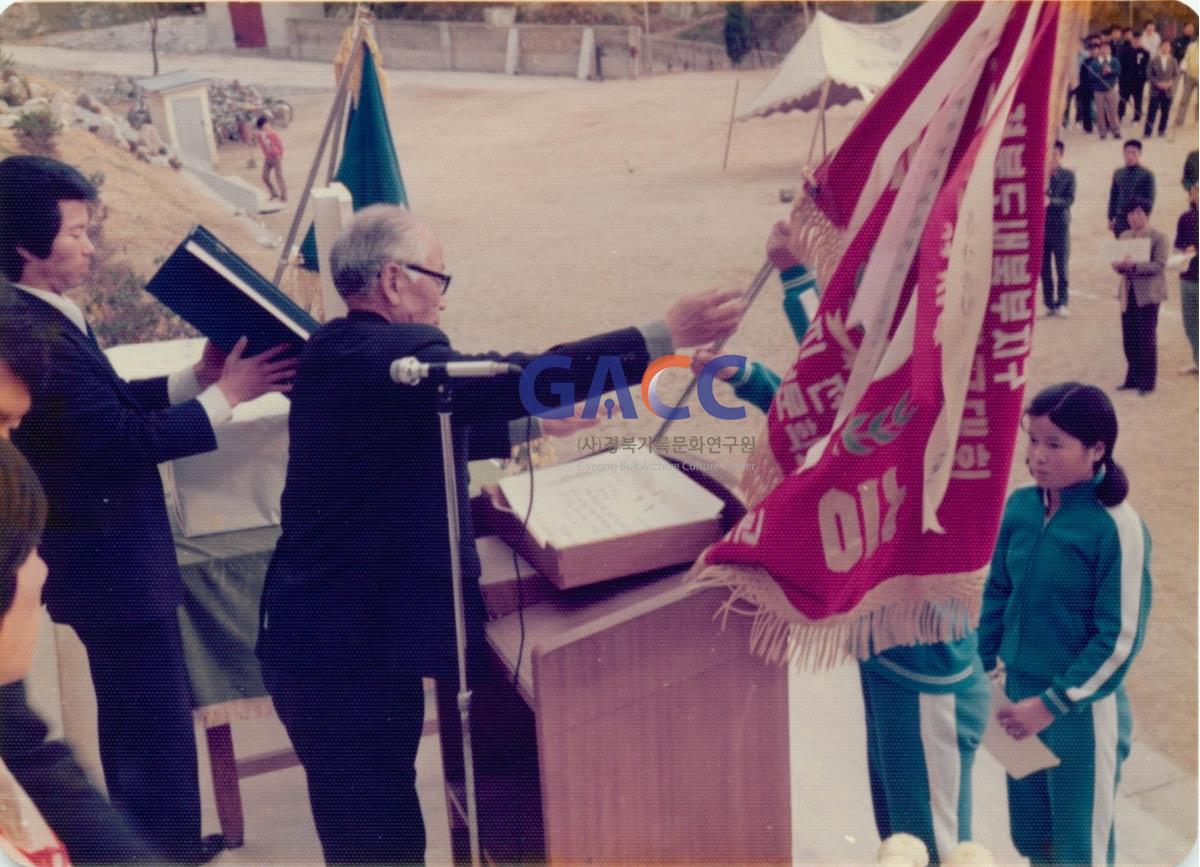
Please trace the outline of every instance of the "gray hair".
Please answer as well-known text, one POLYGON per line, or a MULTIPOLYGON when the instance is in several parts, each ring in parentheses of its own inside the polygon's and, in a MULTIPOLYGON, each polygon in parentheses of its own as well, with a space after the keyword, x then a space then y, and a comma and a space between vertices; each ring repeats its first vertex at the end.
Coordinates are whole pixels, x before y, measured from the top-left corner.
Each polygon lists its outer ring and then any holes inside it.
POLYGON ((370 293, 380 272, 386 264, 393 261, 419 263, 424 261, 429 252, 426 232, 422 231, 423 224, 406 209, 394 205, 378 204, 363 209, 356 214, 345 233, 332 247, 329 255, 332 278, 339 295, 345 298, 370 293))

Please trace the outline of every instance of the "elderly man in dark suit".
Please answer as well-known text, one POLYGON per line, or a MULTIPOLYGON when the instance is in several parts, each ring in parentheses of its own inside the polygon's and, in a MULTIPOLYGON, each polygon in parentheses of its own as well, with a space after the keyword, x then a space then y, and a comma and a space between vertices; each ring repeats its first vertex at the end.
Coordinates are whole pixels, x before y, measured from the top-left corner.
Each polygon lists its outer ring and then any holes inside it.
POLYGON ((86 648, 97 698, 100 751, 110 798, 130 816, 138 831, 171 860, 198 864, 219 851, 219 840, 202 841, 196 755, 190 697, 176 613, 182 589, 157 463, 215 449, 213 426, 228 419, 235 404, 287 386, 295 362, 264 355, 243 359, 240 346, 227 356, 209 345, 197 366, 168 377, 126 383, 112 369, 78 306, 65 295, 86 278, 94 250, 87 234, 95 189, 77 170, 58 161, 15 155, 0 162, 0 268, 15 288, 13 306, 48 332, 49 374, 33 392, 32 408, 12 438, 38 473, 51 507, 41 549, 50 573, 43 595, 53 620, 71 625, 86 648))
MULTIPOLYGON (((282 504, 282 534, 268 571, 262 605, 259 651, 268 688, 306 772, 314 817, 327 863, 423 863, 425 836, 415 785, 415 761, 425 708, 420 677, 451 678, 457 668, 440 437, 434 388, 395 385, 388 376, 392 360, 413 355, 425 363, 464 359, 437 326, 448 286, 441 245, 427 227, 401 208, 381 205, 361 210, 331 251, 331 275, 350 312, 324 325, 307 343, 293 387, 288 470, 282 504)), ((579 394, 588 387, 603 356, 616 356, 628 382, 636 381, 655 357, 729 335, 745 310, 737 292, 680 298, 668 311, 664 322, 616 331, 557 346, 552 351, 573 361, 565 376, 579 394)), ((495 379, 459 381, 454 392, 455 447, 469 648, 478 654, 484 646, 480 571, 468 501, 467 457, 508 449, 507 422, 529 414, 519 395, 519 375, 508 374, 495 379)), ((533 355, 471 356, 527 366, 533 355)))

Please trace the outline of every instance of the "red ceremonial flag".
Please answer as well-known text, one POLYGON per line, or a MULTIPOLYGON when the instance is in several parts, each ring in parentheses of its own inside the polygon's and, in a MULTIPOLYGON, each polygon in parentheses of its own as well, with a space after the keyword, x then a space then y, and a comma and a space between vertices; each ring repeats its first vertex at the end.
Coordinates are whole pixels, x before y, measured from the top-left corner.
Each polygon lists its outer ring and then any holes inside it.
POLYGON ((725 610, 754 615, 753 649, 767 658, 828 665, 849 655, 864 658, 891 646, 957 639, 974 625, 1000 519, 1020 416, 1041 252, 1049 90, 1055 49, 1057 3, 957 4, 860 120, 842 147, 816 171, 808 197, 793 214, 793 225, 804 230, 824 287, 820 306, 767 415, 767 437, 743 479, 752 506, 745 519, 701 558, 694 580, 732 590, 725 610))

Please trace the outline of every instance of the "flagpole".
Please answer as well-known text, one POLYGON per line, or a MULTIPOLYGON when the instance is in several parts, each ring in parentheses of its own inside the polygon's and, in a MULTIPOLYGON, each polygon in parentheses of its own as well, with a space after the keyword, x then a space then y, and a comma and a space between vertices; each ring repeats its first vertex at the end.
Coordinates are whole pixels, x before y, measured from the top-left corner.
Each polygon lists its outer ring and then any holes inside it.
MULTIPOLYGON (((765 261, 742 296, 747 308, 755 301, 773 270, 775 266, 769 261, 765 261)), ((678 406, 686 403, 694 392, 699 378, 693 373, 692 378, 687 388, 677 402, 678 406)), ((671 425, 674 419, 668 418, 662 424, 651 440, 651 446, 658 442, 665 434, 671 425)), ((714 349, 718 351, 724 346, 728 339, 728 337, 714 344, 714 349)))
POLYGON ((343 105, 341 110, 337 112, 337 116, 336 125, 332 137, 330 149, 330 157, 326 177, 326 185, 331 184, 337 169, 337 161, 339 153, 339 143, 341 139, 342 129, 347 113, 345 105, 345 100, 343 100, 343 105))
POLYGON ((725 152, 723 162, 722 171, 726 170, 731 141, 736 110, 738 91, 740 84, 740 78, 735 80, 735 89, 731 106, 731 110, 725 152))
POLYGON ((343 70, 339 82, 334 104, 326 121, 316 154, 309 172, 303 193, 300 199, 272 281, 275 285, 279 284, 290 258, 290 252, 305 212, 307 201, 313 187, 319 167, 335 121, 344 107, 347 93, 348 83, 355 65, 363 55, 361 38, 362 30, 361 18, 356 14, 353 36, 355 47, 347 64, 343 70))

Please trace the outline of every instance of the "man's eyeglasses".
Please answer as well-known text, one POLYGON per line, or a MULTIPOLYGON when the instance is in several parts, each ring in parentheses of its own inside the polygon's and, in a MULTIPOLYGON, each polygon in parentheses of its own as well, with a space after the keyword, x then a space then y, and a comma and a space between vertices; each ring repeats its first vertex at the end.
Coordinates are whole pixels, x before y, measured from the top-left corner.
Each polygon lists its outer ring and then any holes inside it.
POLYGON ((424 268, 417 265, 406 263, 399 263, 405 268, 433 278, 437 280, 441 283, 441 294, 445 296, 451 282, 451 275, 424 268))

